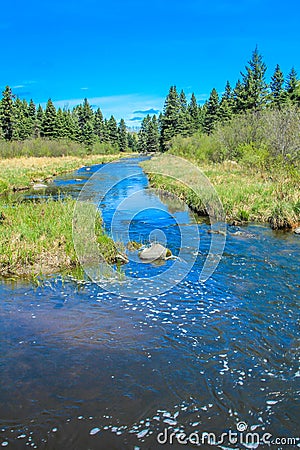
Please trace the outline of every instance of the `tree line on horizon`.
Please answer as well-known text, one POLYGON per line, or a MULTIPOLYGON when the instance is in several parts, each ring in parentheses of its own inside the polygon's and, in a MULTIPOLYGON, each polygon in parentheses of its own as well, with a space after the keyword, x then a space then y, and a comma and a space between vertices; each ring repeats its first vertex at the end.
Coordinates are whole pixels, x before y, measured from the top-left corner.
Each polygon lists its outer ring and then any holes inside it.
POLYGON ((72 109, 56 109, 51 99, 49 99, 44 110, 41 105, 37 107, 31 99, 29 103, 14 96, 10 87, 7 86, 0 101, 0 139, 8 141, 41 138, 53 140, 66 140, 75 141, 91 149, 96 142, 120 151, 130 150, 144 152, 168 151, 171 141, 175 136, 189 137, 196 133, 210 135, 218 125, 228 124, 233 118, 249 111, 256 112, 271 110, 280 111, 293 106, 300 107, 300 82, 293 67, 286 79, 277 63, 269 84, 266 80, 266 65, 257 48, 253 51, 251 58, 234 87, 227 81, 224 92, 220 97, 215 87, 213 88, 207 101, 201 107, 193 92, 189 103, 183 90, 179 93, 175 86, 171 86, 165 101, 163 112, 157 117, 148 115, 143 119, 139 133, 128 132, 124 119, 118 123, 112 115, 109 119, 104 118, 100 108, 93 110, 87 99, 72 109))

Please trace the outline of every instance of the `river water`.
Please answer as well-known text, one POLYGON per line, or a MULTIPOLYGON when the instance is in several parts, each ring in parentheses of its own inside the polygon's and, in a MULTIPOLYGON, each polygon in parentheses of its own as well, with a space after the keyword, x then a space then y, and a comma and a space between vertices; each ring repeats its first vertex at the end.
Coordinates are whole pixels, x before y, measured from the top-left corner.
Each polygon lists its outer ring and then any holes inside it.
MULTIPOLYGON (((183 267, 192 261, 191 269, 179 284, 172 279, 164 292, 161 288, 162 273, 173 268, 174 259, 161 265, 142 264, 135 253, 128 253, 131 262, 123 268, 125 275, 134 279, 141 277, 150 279, 135 295, 114 294, 108 283, 78 282, 55 275, 37 286, 24 282, 2 282, 0 286, 1 303, 0 354, 1 379, 0 446, 15 449, 35 448, 76 450, 97 449, 121 449, 198 448, 194 444, 205 432, 214 433, 219 444, 209 445, 206 440, 202 448, 257 448, 246 439, 246 433, 256 433, 261 437, 297 437, 299 433, 299 394, 300 390, 299 345, 300 238, 292 233, 276 233, 266 227, 254 224, 240 229, 228 226, 225 249, 221 262, 212 276, 204 285, 197 280, 210 245, 209 225, 205 222, 198 223, 183 204, 147 189, 147 179, 138 166, 139 159, 128 159, 111 164, 94 176, 101 166, 85 167, 72 174, 56 179, 48 194, 60 191, 77 197, 86 180, 92 180, 89 186, 91 196, 99 202, 106 228, 114 237, 124 241, 132 239, 145 243, 155 240, 165 243, 175 255, 181 254, 183 267), (171 432, 186 434, 188 440, 186 445, 181 445, 171 432), (230 431, 237 432, 238 442, 227 439, 230 431), (199 235, 200 246, 195 237, 195 229, 199 235), (184 232, 184 249, 180 248, 184 232)), ((296 448, 300 441, 289 447, 274 442, 270 448, 296 448)))

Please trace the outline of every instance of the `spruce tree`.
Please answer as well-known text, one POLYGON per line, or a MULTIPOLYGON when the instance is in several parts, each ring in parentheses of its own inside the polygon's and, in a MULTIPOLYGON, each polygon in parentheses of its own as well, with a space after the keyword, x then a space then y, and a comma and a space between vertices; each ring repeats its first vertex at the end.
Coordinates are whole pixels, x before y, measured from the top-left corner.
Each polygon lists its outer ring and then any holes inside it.
POLYGON ((219 113, 220 123, 224 123, 230 120, 233 114, 234 104, 233 92, 230 85, 229 81, 227 81, 225 88, 224 94, 222 96, 220 104, 219 113))
POLYGON ((240 80, 238 80, 233 91, 233 112, 236 114, 238 114, 244 111, 245 110, 244 103, 244 98, 243 91, 244 89, 242 84, 240 80))
POLYGON ((288 94, 288 99, 293 103, 299 106, 300 106, 300 80, 298 80, 296 71, 293 66, 287 78, 286 88, 287 96, 288 94))
POLYGON ((82 133, 82 141, 85 146, 90 149, 91 149, 93 145, 95 142, 95 137, 92 120, 87 120, 83 128, 82 133))
POLYGON ((5 140, 11 141, 13 137, 14 121, 14 116, 13 95, 11 89, 8 85, 3 92, 3 97, 1 101, 1 122, 2 134, 5 140))
POLYGON ((152 152, 158 152, 159 150, 159 133, 158 122, 156 116, 154 115, 148 124, 147 137, 147 151, 152 152))
POLYGON ((210 134, 214 128, 219 119, 219 97, 217 92, 215 88, 212 89, 209 99, 206 105, 206 109, 203 126, 205 133, 210 134))
POLYGON ((176 86, 171 86, 170 90, 165 102, 164 107, 163 114, 161 118, 161 140, 162 150, 165 151, 168 149, 168 144, 172 137, 179 133, 178 122, 181 108, 180 101, 176 88, 176 86))
POLYGON ((128 144, 127 137, 127 130, 126 125, 124 119, 121 119, 118 129, 118 140, 119 148, 121 152, 125 152, 127 149, 128 144))
POLYGON ((52 139, 56 137, 56 110, 54 105, 51 99, 49 99, 47 103, 45 113, 43 118, 41 134, 44 138, 52 139))
POLYGON ((245 73, 241 73, 243 81, 242 80, 243 89, 242 93, 243 101, 243 109, 246 110, 254 109, 256 110, 260 109, 265 105, 267 97, 267 85, 265 81, 265 75, 267 67, 263 61, 262 57, 259 53, 257 47, 256 47, 252 54, 252 59, 248 62, 248 66, 245 67, 246 71, 245 73))
POLYGON ((35 129, 34 134, 36 138, 41 137, 42 135, 42 126, 44 118, 44 113, 43 109, 41 105, 39 105, 37 109, 36 116, 35 129))
POLYGON ((98 108, 95 113, 94 118, 94 132, 98 139, 100 143, 104 142, 104 124, 103 115, 100 108, 98 108))
POLYGON ((117 148, 118 146, 118 128, 117 123, 113 115, 112 115, 108 121, 107 122, 107 131, 109 139, 109 141, 113 146, 117 148))
POLYGON ((150 115, 147 115, 142 121, 140 129, 138 133, 138 138, 137 147, 138 151, 142 153, 146 153, 148 150, 148 146, 147 148, 148 143, 148 139, 149 125, 151 121, 151 119, 150 115))
POLYGON ((180 106, 178 118, 178 123, 176 133, 177 133, 183 136, 187 136, 189 134, 190 124, 189 116, 187 106, 187 100, 184 91, 182 90, 180 94, 179 100, 180 106))
POLYGON ((138 150, 138 145, 137 147, 138 140, 137 133, 135 132, 128 132, 127 135, 128 146, 131 151, 134 152, 138 150))
POLYGON ((270 90, 270 98, 271 106, 275 108, 280 109, 283 105, 286 99, 286 93, 284 90, 283 85, 284 81, 284 77, 279 65, 277 63, 273 76, 271 77, 270 90))
POLYGON ((191 135, 195 133, 199 130, 200 126, 200 110, 194 93, 192 93, 191 99, 189 105, 188 104, 189 122, 189 134, 191 135))

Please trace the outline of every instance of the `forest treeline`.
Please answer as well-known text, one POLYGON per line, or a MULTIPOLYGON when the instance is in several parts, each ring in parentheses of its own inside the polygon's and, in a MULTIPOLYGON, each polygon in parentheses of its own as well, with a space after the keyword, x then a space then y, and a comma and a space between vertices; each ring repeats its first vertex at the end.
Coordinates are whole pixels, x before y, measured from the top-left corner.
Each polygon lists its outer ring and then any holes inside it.
POLYGON ((221 161, 225 159, 235 159, 248 158, 251 163, 268 156, 280 156, 287 160, 294 162, 300 159, 300 82, 293 67, 286 78, 277 64, 269 84, 266 80, 266 74, 267 68, 257 48, 253 51, 251 58, 234 87, 227 81, 223 94, 219 96, 217 90, 213 88, 207 101, 202 106, 198 105, 194 93, 188 103, 184 91, 178 92, 175 86, 171 87, 165 102, 163 112, 158 119, 148 116, 143 120, 139 134, 138 147, 139 151, 166 151, 170 149, 175 153, 201 160, 221 161))
POLYGON ((184 91, 178 92, 175 86, 171 86, 164 105, 163 111, 158 117, 147 115, 143 120, 138 133, 128 131, 123 118, 118 124, 113 115, 108 119, 104 118, 100 108, 94 110, 86 99, 71 110, 56 108, 50 98, 45 108, 14 96, 10 87, 7 86, 0 101, 0 139, 8 141, 20 141, 36 139, 74 141, 90 149, 97 147, 97 151, 123 151, 130 150, 144 152, 168 151, 172 146, 179 153, 198 152, 198 158, 205 157, 212 160, 237 159, 247 153, 252 154, 253 150, 261 152, 272 152, 292 161, 299 160, 300 84, 294 67, 285 78, 278 64, 268 84, 266 80, 266 66, 261 55, 256 48, 235 86, 231 87, 228 81, 225 86, 224 93, 220 96, 214 87, 207 101, 201 107, 193 93, 188 102, 184 91))

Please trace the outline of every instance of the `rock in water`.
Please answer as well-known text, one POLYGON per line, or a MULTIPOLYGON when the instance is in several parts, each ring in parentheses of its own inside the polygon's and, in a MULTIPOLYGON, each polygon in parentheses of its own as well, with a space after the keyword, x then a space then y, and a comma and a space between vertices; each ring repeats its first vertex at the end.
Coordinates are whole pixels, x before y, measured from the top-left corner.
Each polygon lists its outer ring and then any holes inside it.
POLYGON ((300 227, 299 227, 295 229, 294 232, 296 234, 300 235, 300 227))
POLYGON ((164 260, 168 257, 171 256, 171 252, 167 248, 162 245, 158 243, 152 243, 150 247, 143 249, 139 254, 140 259, 147 261, 164 260))

